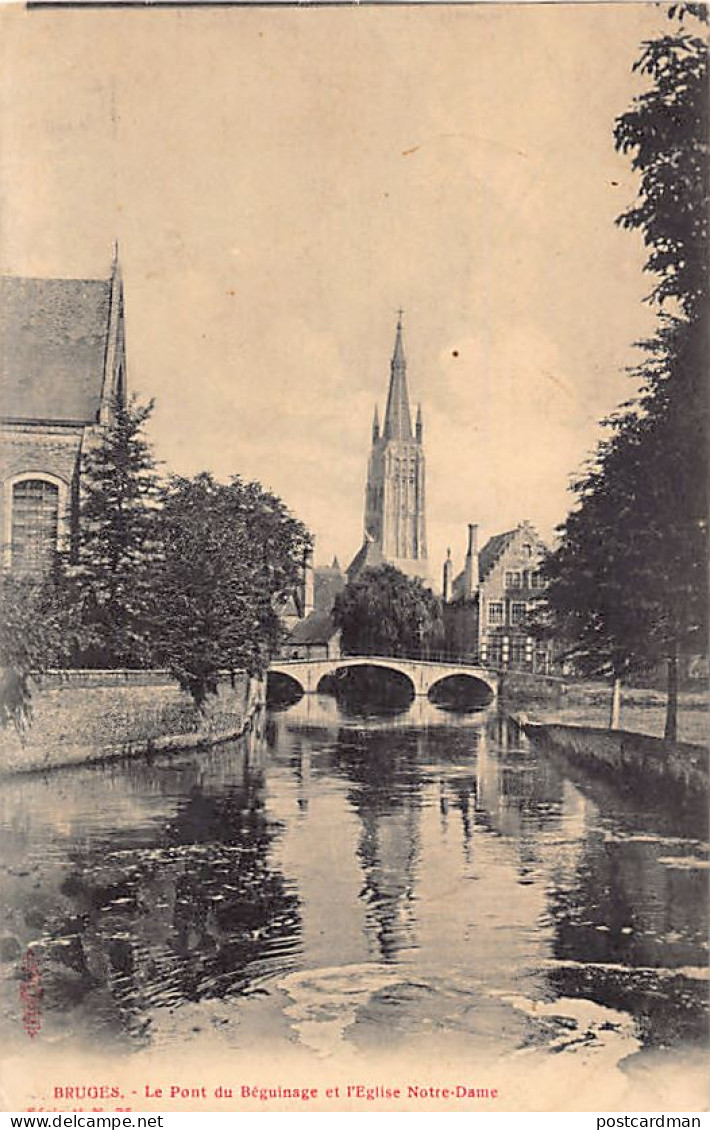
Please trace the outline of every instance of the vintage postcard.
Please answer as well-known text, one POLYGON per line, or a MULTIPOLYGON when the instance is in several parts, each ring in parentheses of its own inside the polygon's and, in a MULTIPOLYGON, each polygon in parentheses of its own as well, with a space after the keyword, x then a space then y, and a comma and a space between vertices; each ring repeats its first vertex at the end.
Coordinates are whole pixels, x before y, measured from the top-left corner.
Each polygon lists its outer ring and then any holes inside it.
POLYGON ((3 538, 0 769, 0 1106, 7 1111, 158 1112, 181 1111, 701 1111, 707 1109, 707 603, 705 506, 707 253, 707 11, 702 4, 590 3, 348 5, 10 4, 0 7, 0 461, 3 538))

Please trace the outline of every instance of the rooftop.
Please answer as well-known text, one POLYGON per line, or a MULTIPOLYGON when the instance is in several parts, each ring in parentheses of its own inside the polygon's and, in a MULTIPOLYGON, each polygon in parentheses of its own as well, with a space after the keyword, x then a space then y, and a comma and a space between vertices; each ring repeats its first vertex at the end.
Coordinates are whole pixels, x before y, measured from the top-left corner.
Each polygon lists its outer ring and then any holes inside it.
POLYGON ((0 413, 4 419, 91 423, 98 419, 103 383, 111 298, 111 280, 33 279, 0 275, 0 413))

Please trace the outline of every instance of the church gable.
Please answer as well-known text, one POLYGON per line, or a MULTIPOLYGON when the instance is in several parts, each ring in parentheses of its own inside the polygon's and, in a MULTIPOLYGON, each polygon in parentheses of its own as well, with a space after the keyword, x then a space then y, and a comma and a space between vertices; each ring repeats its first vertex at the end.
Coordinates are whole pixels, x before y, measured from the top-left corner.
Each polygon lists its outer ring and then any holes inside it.
POLYGON ((125 401, 126 387, 122 281, 117 259, 108 280, 0 278, 0 528, 2 532, 2 560, 4 567, 24 573, 41 573, 50 565, 55 548, 65 544, 76 524, 81 451, 100 425, 109 422, 114 398, 125 401))
POLYGON ((125 360, 122 283, 119 265, 116 259, 108 279, 42 279, 7 276, 0 276, 0 401, 3 423, 90 425, 107 419, 108 406, 113 396, 125 397, 125 360))

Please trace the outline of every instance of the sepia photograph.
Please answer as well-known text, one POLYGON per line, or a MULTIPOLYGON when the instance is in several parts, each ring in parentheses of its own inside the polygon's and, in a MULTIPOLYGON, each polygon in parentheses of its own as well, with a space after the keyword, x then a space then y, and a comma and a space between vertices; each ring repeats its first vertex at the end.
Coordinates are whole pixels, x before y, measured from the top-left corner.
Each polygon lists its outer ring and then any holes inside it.
POLYGON ((687 1112, 708 1110, 708 421, 708 6, 695 3, 82 3, 1 4, 0 12, 0 1111, 100 1114, 122 1112, 687 1112))

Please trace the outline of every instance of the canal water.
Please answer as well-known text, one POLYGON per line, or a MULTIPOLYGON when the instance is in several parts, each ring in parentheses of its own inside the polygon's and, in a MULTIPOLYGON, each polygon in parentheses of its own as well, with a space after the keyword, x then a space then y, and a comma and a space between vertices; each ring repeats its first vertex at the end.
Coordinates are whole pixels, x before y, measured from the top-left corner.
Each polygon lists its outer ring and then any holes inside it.
POLYGON ((227 1050, 296 1048, 320 1061, 397 1055, 535 1060, 562 1064, 592 1060, 655 1077, 659 1063, 696 1061, 707 1041, 707 857, 705 817, 658 798, 626 794, 535 748, 496 710, 456 714, 419 699, 400 712, 367 714, 321 694, 266 714, 258 731, 243 741, 199 752, 7 779, 0 787, 2 1046, 19 1051, 27 1045, 27 954, 41 983, 40 1026, 32 1047, 92 1046, 117 1056, 188 1047, 208 1038, 227 1050))

